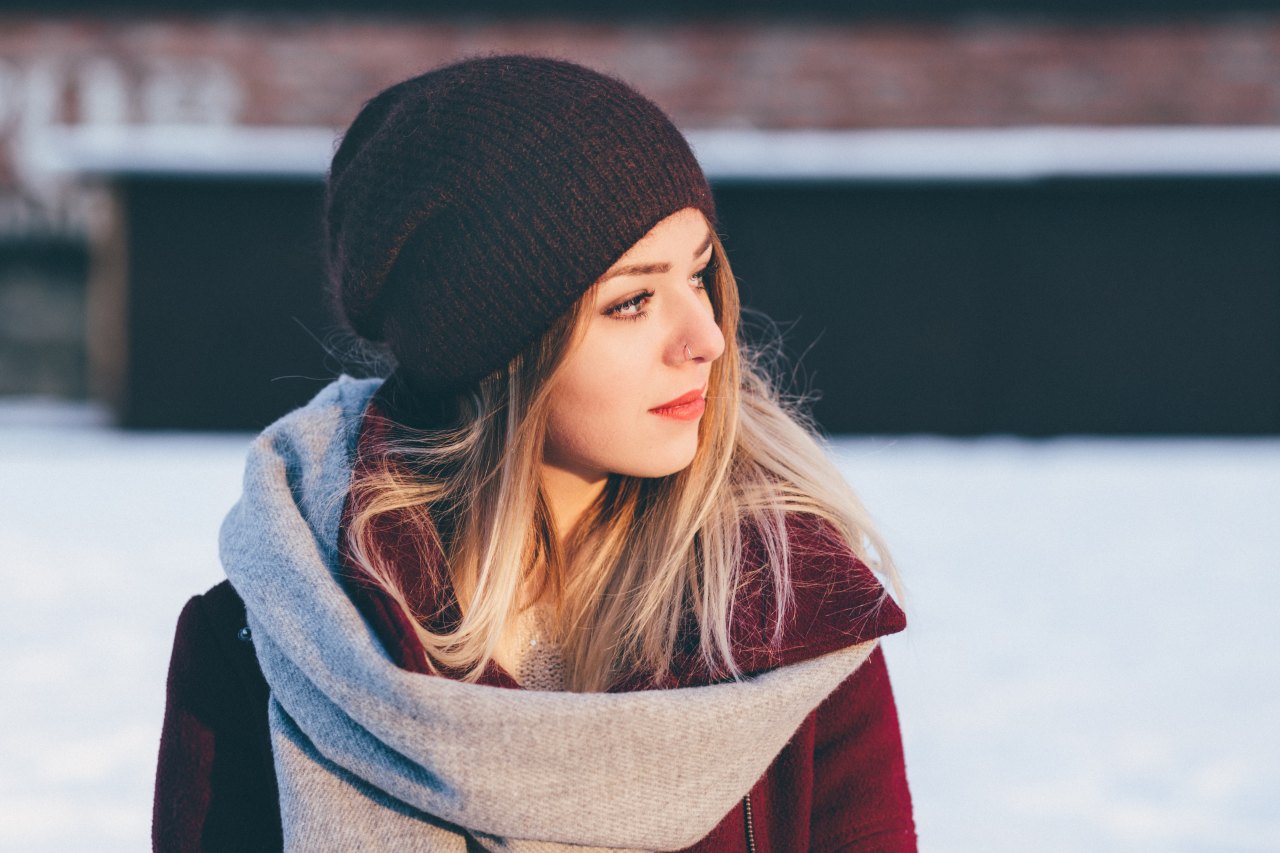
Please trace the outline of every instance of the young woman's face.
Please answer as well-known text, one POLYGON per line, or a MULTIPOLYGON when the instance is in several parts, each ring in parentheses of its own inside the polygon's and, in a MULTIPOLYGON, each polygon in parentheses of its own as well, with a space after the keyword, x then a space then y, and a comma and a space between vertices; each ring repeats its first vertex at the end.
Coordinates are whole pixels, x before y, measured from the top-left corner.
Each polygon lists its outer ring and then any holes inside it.
POLYGON ((662 220, 614 263, 600 280, 582 341, 568 356, 551 396, 544 464, 594 483, 611 473, 642 477, 664 477, 688 466, 694 458, 711 365, 724 351, 725 340, 716 322, 703 273, 712 256, 711 232, 702 213, 689 207, 662 220), (671 402, 692 396, 693 403, 670 407, 671 402))

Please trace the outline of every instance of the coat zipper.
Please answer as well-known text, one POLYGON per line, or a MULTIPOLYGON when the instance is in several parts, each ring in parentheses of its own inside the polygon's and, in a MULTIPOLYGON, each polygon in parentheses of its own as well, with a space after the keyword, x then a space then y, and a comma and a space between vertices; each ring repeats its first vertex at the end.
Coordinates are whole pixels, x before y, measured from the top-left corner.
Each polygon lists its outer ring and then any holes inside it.
POLYGON ((755 853, 756 848, 755 843, 750 798, 749 794, 743 799, 747 849, 748 853, 755 853))

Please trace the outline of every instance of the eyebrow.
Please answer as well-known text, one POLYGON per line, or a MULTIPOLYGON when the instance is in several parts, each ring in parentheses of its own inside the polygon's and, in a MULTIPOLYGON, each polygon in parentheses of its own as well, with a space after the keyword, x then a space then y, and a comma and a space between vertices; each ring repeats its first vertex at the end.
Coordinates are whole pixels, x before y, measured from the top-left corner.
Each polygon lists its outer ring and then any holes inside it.
MULTIPOLYGON (((615 268, 601 277, 600 282, 619 276, 638 275, 648 275, 668 272, 671 268, 670 263, 636 264, 615 268)), ((709 230, 701 246, 692 254, 695 260, 703 254, 712 244, 713 235, 709 230)))

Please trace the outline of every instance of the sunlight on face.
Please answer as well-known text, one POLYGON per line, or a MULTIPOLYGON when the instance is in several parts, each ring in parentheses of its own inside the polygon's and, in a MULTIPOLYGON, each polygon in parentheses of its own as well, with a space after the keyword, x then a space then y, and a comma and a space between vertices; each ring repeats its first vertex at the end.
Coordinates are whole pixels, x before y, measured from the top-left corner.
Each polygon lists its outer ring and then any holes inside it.
POLYGON ((555 477, 573 476, 585 483, 599 483, 610 473, 642 477, 663 477, 688 467, 697 451, 698 428, 712 362, 724 352, 725 340, 717 325, 702 273, 712 256, 711 233, 702 212, 689 207, 662 220, 614 263, 601 279, 581 344, 569 354, 552 395, 543 469, 555 477), (664 406, 693 392, 694 403, 670 408, 664 406))

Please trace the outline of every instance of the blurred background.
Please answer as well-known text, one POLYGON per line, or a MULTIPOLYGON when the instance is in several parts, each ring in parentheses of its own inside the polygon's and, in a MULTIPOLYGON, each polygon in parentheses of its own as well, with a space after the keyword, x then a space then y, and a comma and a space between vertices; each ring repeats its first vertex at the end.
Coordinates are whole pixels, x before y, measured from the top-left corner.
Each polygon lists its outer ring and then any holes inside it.
POLYGON ((794 393, 809 393, 834 456, 884 527, 907 581, 910 630, 886 643, 899 700, 923 850, 1280 850, 1280 621, 1280 34, 1280 1, 988 0, 589 3, 582 0, 111 3, 0 4, 0 585, 0 709, 0 849, 26 850, 144 849, 169 643, 181 603, 219 579, 216 528, 238 492, 239 466, 251 435, 354 365, 323 303, 319 214, 324 174, 339 132, 377 90, 422 70, 479 52, 520 51, 562 56, 620 76, 657 101, 687 133, 715 188, 723 237, 747 305, 778 324, 794 393))

